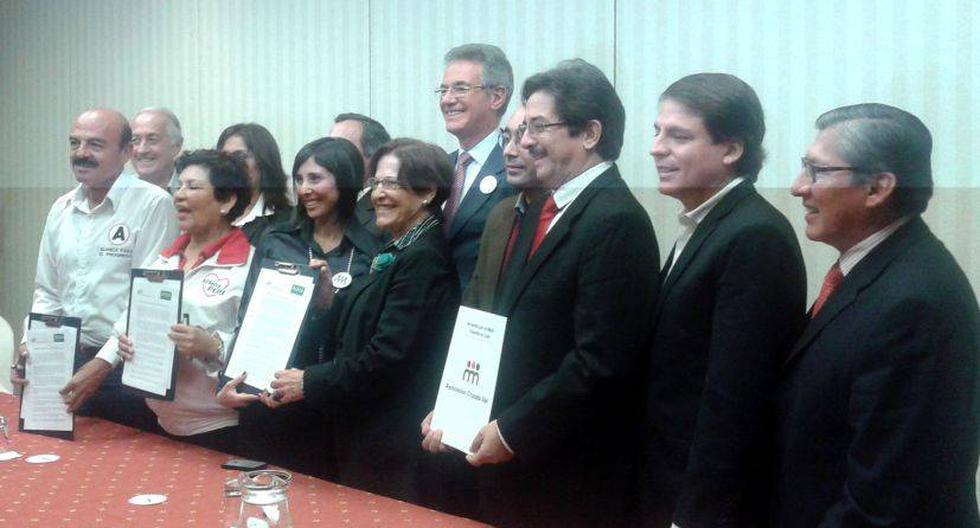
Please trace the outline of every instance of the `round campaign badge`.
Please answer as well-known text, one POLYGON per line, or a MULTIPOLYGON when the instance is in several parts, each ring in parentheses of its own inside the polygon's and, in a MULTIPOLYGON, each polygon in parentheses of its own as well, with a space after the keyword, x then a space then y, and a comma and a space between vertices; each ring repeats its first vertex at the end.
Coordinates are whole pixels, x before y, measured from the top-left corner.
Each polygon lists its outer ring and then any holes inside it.
POLYGON ((480 182, 480 191, 485 194, 490 194, 496 189, 497 185, 497 181, 495 177, 488 175, 483 178, 480 182))
POLYGON ((334 288, 341 289, 345 288, 350 285, 352 281, 352 277, 350 273, 346 272, 338 272, 332 276, 331 282, 334 288))
POLYGON ((140 506, 146 506, 160 504, 166 501, 167 499, 166 495, 156 494, 142 494, 131 497, 128 501, 130 504, 140 506))
POLYGON ((42 454, 40 455, 36 455, 26 458, 25 461, 32 464, 42 464, 47 463, 54 462, 60 459, 60 456, 52 454, 42 454))

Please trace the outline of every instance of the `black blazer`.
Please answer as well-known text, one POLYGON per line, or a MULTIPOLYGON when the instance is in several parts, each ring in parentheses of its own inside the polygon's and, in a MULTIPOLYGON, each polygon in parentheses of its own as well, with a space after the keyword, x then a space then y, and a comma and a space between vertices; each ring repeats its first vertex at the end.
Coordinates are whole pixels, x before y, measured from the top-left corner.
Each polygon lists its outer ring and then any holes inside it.
MULTIPOLYGON (((480 240, 488 214, 499 201, 514 194, 514 189, 507 183, 501 146, 497 145, 492 151, 486 162, 482 167, 476 179, 461 201, 448 231, 447 237, 449 246, 458 274, 460 289, 465 290, 473 273, 478 255, 480 240), (493 192, 485 193, 480 189, 482 180, 489 175, 497 181, 493 192)), ((455 166, 458 155, 458 150, 450 154, 450 162, 455 166)))
POLYGON ((980 527, 975 496, 975 475, 978 453, 978 383, 980 344, 980 312, 970 284, 950 253, 917 215, 874 249, 853 268, 806 329, 783 368, 779 392, 778 491, 773 523, 780 527, 922 526, 980 527))
POLYGON ((771 485, 772 398, 779 366, 801 330, 804 318, 806 286, 805 271, 799 244, 787 219, 759 195, 750 182, 742 182, 723 197, 697 227, 660 290, 648 371, 646 423, 641 487, 646 526, 667 527, 673 521, 685 528, 716 526, 756 526, 766 521, 771 485))
POLYGON ((513 526, 616 526, 624 522, 625 499, 633 463, 628 445, 635 441, 637 371, 643 355, 651 308, 658 289, 655 271, 660 259, 651 221, 613 165, 583 190, 553 226, 538 250, 514 280, 504 280, 493 311, 508 318, 492 413, 505 440, 517 455, 508 463, 480 469, 480 504, 484 519, 494 524, 513 526))
POLYGON ((337 459, 342 483, 404 500, 417 501, 419 493, 420 422, 433 407, 460 298, 455 270, 446 250, 440 224, 436 225, 399 253, 388 247, 381 252, 396 252, 396 259, 386 268, 362 277, 339 295, 327 318, 327 362, 309 366, 304 373, 304 393, 307 404, 335 417, 337 459))

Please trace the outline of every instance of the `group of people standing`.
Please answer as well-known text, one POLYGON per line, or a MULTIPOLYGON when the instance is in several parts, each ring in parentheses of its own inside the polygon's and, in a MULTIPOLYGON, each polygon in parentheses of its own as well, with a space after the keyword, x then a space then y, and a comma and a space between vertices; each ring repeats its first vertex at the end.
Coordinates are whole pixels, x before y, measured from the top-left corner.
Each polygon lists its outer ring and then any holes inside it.
MULTIPOLYGON (((223 131, 214 149, 183 153, 179 121, 167 109, 144 109, 129 122, 115 110, 89 110, 75 120, 70 136, 72 170, 80 185, 54 203, 42 237, 32 311, 83 318, 76 374, 62 392, 69 407, 220 450, 270 461, 367 490, 508 526, 786 527, 979 525, 974 482, 978 453, 980 310, 966 275, 921 219, 932 193, 931 134, 918 117, 890 105, 863 103, 830 110, 816 119, 817 135, 790 190, 804 205, 807 237, 841 252, 812 308, 806 308, 806 273, 798 240, 787 219, 753 187, 764 162, 765 115, 753 88, 733 75, 698 73, 675 81, 660 95, 651 150, 662 194, 680 201, 679 234, 661 268, 661 249, 649 217, 623 180, 616 164, 624 140, 625 108, 603 71, 580 59, 565 61, 524 81, 517 110, 499 127, 515 88, 510 63, 497 46, 469 43, 449 50, 437 95, 447 131, 460 141, 456 153, 413 139, 390 139, 381 124, 361 114, 338 115, 329 135, 301 148, 292 166, 293 204, 274 138, 259 124, 237 124, 223 131), (311 266, 321 275, 293 360, 261 396, 238 391, 247 374, 219 387, 218 379, 264 258, 311 266), (444 446, 431 414, 457 308, 461 303, 508 318, 491 418, 464 454, 444 446), (174 401, 140 400, 119 387, 117 364, 140 354, 124 331, 129 269, 137 267, 184 270, 185 320, 169 333, 180 357, 174 401), (139 178, 122 170, 130 155, 139 178)), ((22 385, 25 347, 10 376, 22 385)))

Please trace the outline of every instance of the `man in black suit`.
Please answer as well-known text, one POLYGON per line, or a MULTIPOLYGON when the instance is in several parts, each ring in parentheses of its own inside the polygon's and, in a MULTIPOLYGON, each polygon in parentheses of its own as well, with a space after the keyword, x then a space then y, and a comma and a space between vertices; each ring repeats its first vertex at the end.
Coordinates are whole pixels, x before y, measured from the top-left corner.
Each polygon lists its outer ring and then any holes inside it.
POLYGON ((355 211, 355 219, 375 234, 381 235, 375 223, 375 213, 370 194, 370 188, 367 184, 369 177, 369 162, 374 153, 384 144, 391 139, 385 128, 377 121, 365 115, 356 113, 344 113, 337 115, 328 136, 343 138, 352 142, 358 149, 364 162, 364 187, 359 193, 355 211))
POLYGON ((550 193, 531 205, 522 220, 511 256, 503 268, 492 310, 508 319, 490 423, 475 438, 467 460, 477 468, 481 518, 498 526, 617 526, 625 524, 626 497, 631 478, 639 380, 636 374, 642 357, 652 303, 657 291, 656 275, 648 271, 660 258, 650 218, 625 184, 615 164, 623 142, 625 112, 613 86, 597 67, 576 59, 529 78, 524 85, 525 121, 517 130, 539 182, 550 193))
POLYGON ((787 219, 756 192, 753 184, 762 166, 765 128, 762 108, 752 87, 728 74, 694 74, 676 81, 662 94, 651 151, 659 176, 659 192, 681 201, 680 234, 663 267, 649 358, 640 486, 642 525, 653 527, 759 526, 766 521, 771 477, 772 398, 778 368, 803 325, 806 286, 805 271, 797 239, 787 219))
POLYGON ((918 118, 900 109, 880 104, 861 104, 834 109, 817 118, 818 135, 803 159, 803 169, 790 189, 806 208, 806 237, 829 245, 840 252, 812 309, 810 321, 782 368, 779 390, 778 485, 773 520, 779 527, 922 526, 979 526, 974 477, 978 453, 978 354, 980 350, 980 312, 970 285, 959 265, 921 219, 932 193, 930 132, 918 118))
POLYGON ((461 289, 465 290, 472 275, 478 254, 480 238, 489 212, 502 199, 515 193, 506 181, 498 128, 513 91, 513 75, 511 66, 501 48, 486 44, 465 44, 452 49, 445 55, 446 68, 442 82, 436 91, 447 131, 457 138, 460 148, 449 156, 455 168, 453 187, 444 207, 444 228, 459 277, 461 289))

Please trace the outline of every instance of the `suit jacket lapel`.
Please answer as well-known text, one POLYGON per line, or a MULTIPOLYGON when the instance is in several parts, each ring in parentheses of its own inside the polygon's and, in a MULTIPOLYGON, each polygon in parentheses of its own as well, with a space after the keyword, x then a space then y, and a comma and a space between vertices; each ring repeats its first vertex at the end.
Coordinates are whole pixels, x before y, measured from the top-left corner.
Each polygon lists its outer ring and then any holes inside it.
POLYGON ((915 217, 884 241, 862 260, 855 267, 845 278, 838 289, 830 296, 816 317, 810 320, 794 347, 784 362, 784 368, 790 364, 816 337, 824 328, 857 299, 861 292, 873 283, 890 264, 893 260, 903 253, 915 241, 928 234, 928 229, 920 217, 915 217))
POLYGON ((572 203, 567 206, 569 208, 550 229, 537 251, 520 272, 512 287, 502 293, 502 301, 501 306, 504 314, 509 313, 517 299, 542 265, 568 235, 572 226, 600 190, 622 184, 617 167, 613 165, 596 179, 578 195, 572 203))
MULTIPOLYGON (((497 181, 497 185, 500 186, 500 178, 504 171, 504 163, 501 147, 497 144, 481 168, 476 179, 461 201, 449 230, 449 238, 454 237, 458 232, 483 205, 494 192, 484 193, 480 188, 481 181, 487 176, 493 176, 497 181)), ((454 163, 458 156, 458 152, 450 158, 454 163)))
POLYGON ((664 302, 671 288, 696 257, 701 247, 720 223, 743 200, 756 192, 751 182, 745 181, 734 188, 718 202, 698 225, 691 237, 685 245, 677 261, 667 276, 661 288, 658 305, 664 302))
POLYGON ((381 273, 379 272, 372 272, 362 276, 356 280, 348 287, 346 292, 343 292, 345 298, 342 306, 340 307, 341 311, 338 317, 338 328, 344 325, 350 314, 350 310, 358 296, 362 294, 368 286, 377 280, 381 273))
MULTIPOLYGON (((501 276, 504 254, 512 232, 516 215, 513 204, 507 209, 507 213, 501 217, 500 223, 495 226, 486 225, 486 229, 493 229, 497 236, 491 237, 484 242, 488 245, 486 251, 487 261, 489 264, 484 271, 489 273, 488 280, 483 282, 489 284, 496 285, 501 276)), ((506 199, 507 203, 513 200, 506 199)))

